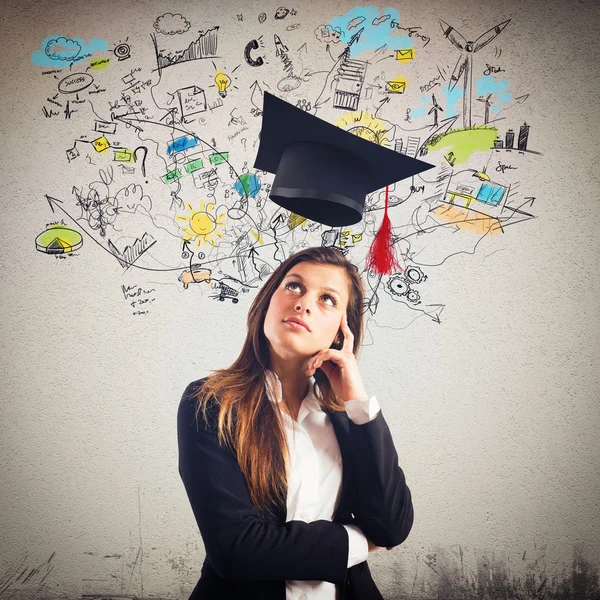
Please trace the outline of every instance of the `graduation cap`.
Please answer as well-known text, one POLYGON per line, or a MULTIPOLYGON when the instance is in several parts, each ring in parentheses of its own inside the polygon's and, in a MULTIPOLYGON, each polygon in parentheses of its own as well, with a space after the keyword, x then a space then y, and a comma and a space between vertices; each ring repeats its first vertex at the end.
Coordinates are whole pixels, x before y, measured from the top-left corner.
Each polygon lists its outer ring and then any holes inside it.
MULTIPOLYGON (((269 196, 276 204, 301 216, 334 227, 355 224, 362 219, 367 194, 429 169, 435 166, 381 146, 337 127, 264 91, 263 114, 259 148, 253 168, 276 174, 269 196)), ((387 216, 388 195, 386 189, 386 209, 382 227, 371 249, 373 254, 393 251, 389 242, 391 225, 387 216)), ((385 266, 380 257, 378 270, 389 270, 390 265, 385 266)), ((379 260, 372 256, 374 266, 379 260)), ((399 266, 392 260, 394 267, 399 266)))

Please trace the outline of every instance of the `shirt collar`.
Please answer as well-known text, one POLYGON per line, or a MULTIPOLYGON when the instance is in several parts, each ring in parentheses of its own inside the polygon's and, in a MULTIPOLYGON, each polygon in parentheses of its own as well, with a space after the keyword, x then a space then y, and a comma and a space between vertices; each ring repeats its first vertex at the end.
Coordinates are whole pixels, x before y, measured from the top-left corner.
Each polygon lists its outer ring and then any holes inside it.
MULTIPOLYGON (((324 411, 315 391, 316 381, 312 375, 309 379, 309 386, 308 391, 301 404, 298 416, 298 423, 301 423, 306 416, 310 413, 324 411)), ((282 400, 282 387, 280 379, 274 371, 270 369, 265 369, 265 379, 267 394, 271 402, 279 404, 282 400)))

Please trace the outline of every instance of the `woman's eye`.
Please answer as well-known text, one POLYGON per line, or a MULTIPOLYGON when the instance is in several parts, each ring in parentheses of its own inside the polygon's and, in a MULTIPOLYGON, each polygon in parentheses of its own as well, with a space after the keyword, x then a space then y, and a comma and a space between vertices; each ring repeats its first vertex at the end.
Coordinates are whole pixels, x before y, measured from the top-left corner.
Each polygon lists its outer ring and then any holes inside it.
MULTIPOLYGON (((300 289, 303 287, 297 282, 290 281, 285 286, 286 289, 298 288, 300 289)), ((326 298, 330 300, 333 307, 337 306, 337 301, 335 297, 329 294, 324 294, 321 298, 326 298)))
POLYGON ((331 301, 332 302, 332 306, 336 306, 337 304, 337 303, 336 299, 332 296, 328 294, 325 294, 323 297, 329 298, 331 301))

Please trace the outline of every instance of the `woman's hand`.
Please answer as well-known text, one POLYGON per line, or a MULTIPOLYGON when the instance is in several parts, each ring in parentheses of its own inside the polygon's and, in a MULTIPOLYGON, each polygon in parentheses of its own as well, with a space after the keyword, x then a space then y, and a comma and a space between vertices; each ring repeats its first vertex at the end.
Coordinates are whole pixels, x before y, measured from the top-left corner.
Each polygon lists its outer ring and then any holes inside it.
POLYGON ((329 380, 333 392, 340 398, 345 401, 357 399, 368 399, 358 368, 353 350, 354 336, 348 325, 346 313, 344 312, 340 325, 344 338, 343 347, 339 350, 329 348, 320 351, 309 359, 305 374, 310 377, 315 373, 317 368, 321 368, 329 380))
MULTIPOLYGON (((373 551, 375 551, 379 549, 383 549, 383 547, 376 546, 372 541, 367 538, 368 544, 368 549, 369 553, 373 551)), ((387 550, 391 550, 394 548, 392 547, 386 547, 387 550)))

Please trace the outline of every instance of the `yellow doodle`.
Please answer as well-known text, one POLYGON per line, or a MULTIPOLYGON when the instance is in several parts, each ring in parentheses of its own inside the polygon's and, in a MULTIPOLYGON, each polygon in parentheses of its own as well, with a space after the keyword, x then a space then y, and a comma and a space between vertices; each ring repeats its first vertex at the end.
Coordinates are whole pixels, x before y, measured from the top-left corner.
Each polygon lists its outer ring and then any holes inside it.
POLYGON ((390 81, 386 82, 386 86, 385 91, 391 93, 395 93, 397 94, 406 92, 407 81, 406 77, 399 76, 390 81))
POLYGON ((396 60, 403 63, 406 63, 414 59, 415 55, 415 50, 413 47, 408 49, 402 49, 396 50, 396 60))
POLYGON ((105 153, 110 147, 110 143, 108 139, 103 136, 92 141, 92 144, 98 153, 105 153))

